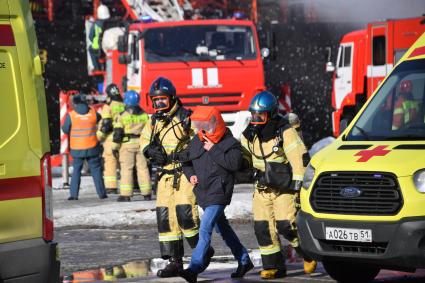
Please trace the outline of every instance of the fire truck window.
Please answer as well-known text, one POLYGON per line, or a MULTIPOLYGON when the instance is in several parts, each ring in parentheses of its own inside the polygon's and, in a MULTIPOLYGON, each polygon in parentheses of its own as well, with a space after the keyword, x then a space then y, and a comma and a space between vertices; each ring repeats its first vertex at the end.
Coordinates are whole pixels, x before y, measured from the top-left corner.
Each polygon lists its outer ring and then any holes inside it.
POLYGON ((386 44, 386 40, 385 36, 378 36, 373 38, 373 65, 376 66, 385 65, 386 61, 386 54, 385 50, 386 44))
POLYGON ((352 50, 351 46, 346 46, 344 49, 344 67, 350 67, 351 65, 351 48, 352 50))
POLYGON ((401 49, 403 50, 398 50, 395 52, 394 59, 394 64, 397 64, 398 62, 406 52, 408 50, 406 49, 401 49))
POLYGON ((147 29, 144 35, 144 54, 148 62, 166 62, 210 60, 235 60, 254 59, 258 56, 252 30, 249 26, 204 25, 202 26, 181 26, 154 28, 147 29))
POLYGON ((338 52, 338 60, 337 65, 339 68, 343 67, 343 61, 342 59, 344 51, 344 47, 342 46, 340 46, 338 52))

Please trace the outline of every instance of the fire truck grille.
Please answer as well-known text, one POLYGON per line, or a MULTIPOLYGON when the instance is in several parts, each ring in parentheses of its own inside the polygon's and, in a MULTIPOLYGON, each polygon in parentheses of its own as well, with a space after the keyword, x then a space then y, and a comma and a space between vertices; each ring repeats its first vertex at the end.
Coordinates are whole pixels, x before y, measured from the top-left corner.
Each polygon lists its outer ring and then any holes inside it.
POLYGON ((310 202, 314 210, 321 213, 345 214, 358 215, 395 215, 401 208, 403 204, 402 194, 397 181, 394 175, 387 173, 363 172, 328 172, 320 175, 313 186, 313 191, 310 197, 310 202))
POLYGON ((319 240, 321 246, 325 251, 345 253, 353 253, 372 254, 376 255, 385 253, 387 247, 387 243, 374 243, 376 242, 370 243, 348 242, 335 241, 327 240, 319 240))
POLYGON ((220 93, 218 94, 180 94, 179 97, 182 102, 184 106, 195 106, 199 105, 218 106, 227 106, 238 105, 242 100, 242 93, 220 93))

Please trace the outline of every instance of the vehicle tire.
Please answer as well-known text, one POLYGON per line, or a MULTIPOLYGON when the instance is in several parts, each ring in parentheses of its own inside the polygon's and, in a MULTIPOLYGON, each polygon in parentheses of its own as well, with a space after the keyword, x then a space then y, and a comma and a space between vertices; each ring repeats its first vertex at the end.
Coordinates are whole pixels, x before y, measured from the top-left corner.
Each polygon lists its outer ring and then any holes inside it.
POLYGON ((363 264, 352 263, 324 260, 323 265, 326 271, 330 277, 339 282, 344 283, 357 283, 370 282, 376 277, 380 270, 380 268, 376 266, 372 266, 363 264))

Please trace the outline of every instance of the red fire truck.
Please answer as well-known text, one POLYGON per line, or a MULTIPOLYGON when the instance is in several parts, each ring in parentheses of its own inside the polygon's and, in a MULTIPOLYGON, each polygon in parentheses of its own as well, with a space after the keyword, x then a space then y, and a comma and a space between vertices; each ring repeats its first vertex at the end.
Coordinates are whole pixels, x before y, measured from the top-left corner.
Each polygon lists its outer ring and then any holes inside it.
MULTIPOLYGON (((124 90, 135 90, 141 94, 141 107, 149 113, 153 113, 152 105, 148 97, 149 88, 153 80, 160 76, 168 78, 175 84, 178 96, 186 107, 190 108, 199 105, 215 105, 222 111, 224 119, 232 130, 235 136, 239 136, 249 121, 249 115, 247 111, 251 98, 258 92, 265 89, 263 65, 256 29, 253 21, 236 18, 228 19, 180 20, 149 22, 142 20, 147 18, 139 17, 139 21, 132 22, 120 38, 114 48, 106 51, 106 65, 104 77, 104 85, 114 82, 124 90)), ((104 38, 108 36, 106 30, 104 38)))
POLYGON ((407 50, 419 37, 425 30, 425 17, 419 17, 416 18, 387 20, 382 22, 369 23, 366 29, 350 32, 343 37, 340 43, 335 69, 328 61, 327 66, 331 66, 326 70, 331 71, 335 70, 333 78, 332 105, 335 110, 332 115, 333 135, 338 136, 353 118, 383 79, 407 50))

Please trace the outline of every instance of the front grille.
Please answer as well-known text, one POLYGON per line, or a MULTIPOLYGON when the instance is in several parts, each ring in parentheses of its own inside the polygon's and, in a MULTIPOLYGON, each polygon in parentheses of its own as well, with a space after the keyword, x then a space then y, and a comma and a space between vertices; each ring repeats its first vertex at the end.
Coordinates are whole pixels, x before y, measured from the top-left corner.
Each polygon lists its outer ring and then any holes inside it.
POLYGON ((184 106, 195 106, 199 105, 220 106, 226 106, 239 105, 242 100, 242 93, 219 93, 215 94, 179 94, 179 97, 182 102, 184 106))
POLYGON ((387 243, 379 243, 371 242, 373 243, 350 242, 346 242, 326 240, 319 240, 322 248, 326 251, 338 252, 343 253, 356 253, 369 254, 373 254, 377 255, 385 253, 387 247, 387 243))
POLYGON ((310 202, 315 212, 341 214, 368 215, 395 215, 401 208, 403 204, 403 198, 397 180, 393 174, 372 172, 329 172, 320 174, 315 183, 310 198, 310 202), (348 197, 341 194, 342 189, 351 187, 361 191, 361 195, 348 197))

